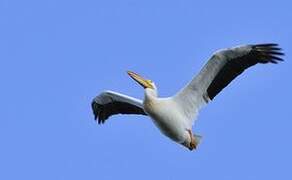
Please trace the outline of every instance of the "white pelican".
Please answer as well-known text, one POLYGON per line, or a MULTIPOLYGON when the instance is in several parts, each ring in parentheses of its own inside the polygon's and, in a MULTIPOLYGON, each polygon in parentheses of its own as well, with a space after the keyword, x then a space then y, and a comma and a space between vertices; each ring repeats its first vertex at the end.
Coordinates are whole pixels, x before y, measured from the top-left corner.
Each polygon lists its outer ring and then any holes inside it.
POLYGON ((215 52, 207 63, 198 74, 188 84, 172 97, 162 98, 158 97, 157 89, 153 81, 144 78, 134 72, 128 71, 128 75, 141 85, 145 90, 145 94, 144 101, 115 92, 111 91, 105 91, 93 99, 92 106, 93 111, 96 121, 98 117, 98 123, 104 123, 111 115, 120 114, 133 114, 146 115, 150 116, 155 125, 159 128, 162 133, 174 141, 186 147, 190 150, 196 149, 202 136, 196 135, 192 132, 192 126, 197 116, 200 109, 210 101, 235 78, 248 68, 259 63, 261 64, 272 63, 276 64, 279 61, 284 61, 279 56, 284 55, 281 51, 277 44, 257 44, 255 45, 245 45, 222 50, 215 52))

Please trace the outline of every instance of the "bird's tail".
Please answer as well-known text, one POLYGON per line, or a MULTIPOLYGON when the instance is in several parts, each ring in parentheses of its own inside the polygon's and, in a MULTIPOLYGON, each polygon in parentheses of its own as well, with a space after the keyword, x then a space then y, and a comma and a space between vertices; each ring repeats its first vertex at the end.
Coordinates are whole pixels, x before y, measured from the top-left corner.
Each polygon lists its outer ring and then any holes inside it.
POLYGON ((202 136, 194 134, 195 146, 197 147, 200 142, 201 142, 202 136))

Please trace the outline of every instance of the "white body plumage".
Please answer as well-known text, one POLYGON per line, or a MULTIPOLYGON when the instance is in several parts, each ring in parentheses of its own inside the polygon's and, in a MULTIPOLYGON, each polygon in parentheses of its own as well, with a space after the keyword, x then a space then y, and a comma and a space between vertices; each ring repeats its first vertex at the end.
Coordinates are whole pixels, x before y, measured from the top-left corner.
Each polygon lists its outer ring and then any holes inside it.
POLYGON ((188 119, 182 111, 180 111, 180 108, 174 98, 168 97, 170 98, 158 98, 157 95, 156 89, 151 89, 147 88, 145 91, 145 97, 143 103, 144 109, 146 113, 150 116, 153 122, 159 129, 162 133, 174 141, 181 144, 186 143, 190 143, 191 139, 188 130, 192 129, 192 123, 189 122, 193 120, 188 119))

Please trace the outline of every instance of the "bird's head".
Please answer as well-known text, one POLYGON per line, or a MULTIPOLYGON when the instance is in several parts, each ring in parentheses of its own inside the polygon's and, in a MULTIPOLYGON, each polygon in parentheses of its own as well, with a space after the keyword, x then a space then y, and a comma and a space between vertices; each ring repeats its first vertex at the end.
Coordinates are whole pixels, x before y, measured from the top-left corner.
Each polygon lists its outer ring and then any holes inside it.
POLYGON ((128 75, 144 88, 145 90, 154 91, 156 92, 157 90, 155 83, 151 80, 143 78, 143 77, 138 74, 131 71, 127 71, 128 75))

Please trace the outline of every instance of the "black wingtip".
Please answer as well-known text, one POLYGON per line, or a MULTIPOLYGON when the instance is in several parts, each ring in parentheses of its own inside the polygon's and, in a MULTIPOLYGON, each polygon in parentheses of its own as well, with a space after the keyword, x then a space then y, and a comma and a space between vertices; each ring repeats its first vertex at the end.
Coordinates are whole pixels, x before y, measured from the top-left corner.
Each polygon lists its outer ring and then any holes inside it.
POLYGON ((285 54, 283 52, 279 51, 270 51, 267 53, 280 56, 284 56, 285 54))
POLYGON ((264 43, 262 44, 257 44, 254 46, 263 47, 273 47, 280 46, 276 43, 264 43))
POLYGON ((97 109, 96 105, 97 105, 95 101, 92 101, 91 106, 94 116, 94 120, 96 121, 98 117, 98 113, 96 107, 97 109))
POLYGON ((252 46, 255 51, 259 53, 259 55, 265 60, 261 62, 263 63, 267 63, 269 62, 275 64, 276 64, 280 61, 285 61, 279 56, 283 56, 285 55, 282 51, 282 50, 277 43, 266 43, 264 44, 257 44, 252 46))

